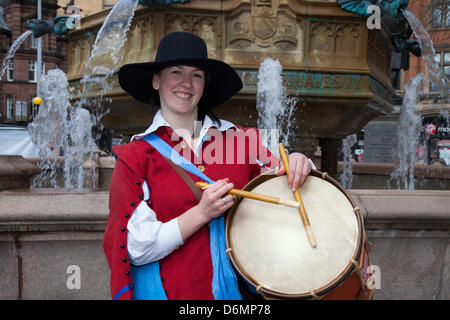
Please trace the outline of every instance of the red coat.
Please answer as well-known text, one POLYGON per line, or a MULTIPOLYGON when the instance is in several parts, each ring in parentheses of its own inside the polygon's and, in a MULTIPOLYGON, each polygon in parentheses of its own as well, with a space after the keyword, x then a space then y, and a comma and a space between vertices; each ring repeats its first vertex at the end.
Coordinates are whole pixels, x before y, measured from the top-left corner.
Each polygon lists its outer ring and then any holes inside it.
MULTIPOLYGON (((103 241, 103 246, 111 272, 111 294, 113 298, 123 288, 132 283, 127 252, 127 223, 142 197, 142 183, 146 180, 150 189, 149 205, 155 212, 159 221, 166 222, 180 215, 198 203, 194 195, 182 179, 156 150, 143 140, 137 140, 125 145, 114 147, 117 160, 110 184, 109 215, 103 241)), ((213 299, 211 284, 212 280, 212 267, 209 243, 209 228, 206 224, 192 236, 181 246, 159 262, 162 281, 168 299, 213 299)), ((260 174, 261 166, 255 163, 255 158, 271 160, 267 167, 279 164, 260 143, 257 130, 240 128, 235 138, 226 140, 227 144, 212 143, 221 137, 203 142, 200 162, 189 149, 190 161, 197 165, 201 165, 205 168, 204 172, 209 178, 216 180, 228 177, 234 184, 236 188, 241 188, 250 180, 260 174), (258 136, 258 142, 253 141, 252 136, 258 136), (216 161, 212 163, 212 158, 207 155, 212 155, 216 161), (224 146, 220 151, 217 145, 224 146), (269 158, 258 155, 267 154, 269 158), (244 139, 245 134, 250 138, 244 139)), ((180 141, 171 141, 172 129, 168 127, 160 127, 155 133, 173 147, 180 146, 180 141)), ((130 299, 133 295, 132 290, 128 290, 118 299, 130 299)), ((189 173, 193 181, 201 181, 198 177, 189 173)), ((224 140, 226 136, 224 131, 221 135, 224 140)))

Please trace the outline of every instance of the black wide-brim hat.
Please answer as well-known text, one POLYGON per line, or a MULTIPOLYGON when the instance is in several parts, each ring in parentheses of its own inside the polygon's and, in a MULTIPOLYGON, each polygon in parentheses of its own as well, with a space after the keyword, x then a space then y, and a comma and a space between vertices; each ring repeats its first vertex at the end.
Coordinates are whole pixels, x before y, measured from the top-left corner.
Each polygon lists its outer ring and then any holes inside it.
POLYGON ((158 95, 158 91, 153 89, 152 82, 154 74, 166 67, 177 65, 187 65, 196 67, 205 71, 208 73, 208 80, 205 84, 204 92, 199 104, 204 107, 210 108, 221 104, 233 96, 242 89, 243 85, 241 79, 233 68, 227 64, 221 61, 207 58, 207 48, 203 39, 193 34, 185 32, 173 32, 163 37, 159 44, 154 62, 138 63, 126 64, 120 68, 118 76, 119 83, 123 90, 139 101, 150 103, 154 102, 155 95, 158 95))

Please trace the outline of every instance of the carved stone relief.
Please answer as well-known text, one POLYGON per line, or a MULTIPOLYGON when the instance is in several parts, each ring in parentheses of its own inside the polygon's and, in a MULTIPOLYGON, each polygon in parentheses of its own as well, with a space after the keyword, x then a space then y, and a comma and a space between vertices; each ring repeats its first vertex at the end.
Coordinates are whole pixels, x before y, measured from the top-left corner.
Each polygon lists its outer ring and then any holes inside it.
POLYGON ((331 55, 334 51, 334 40, 335 42, 334 27, 335 27, 332 23, 324 22, 316 22, 311 24, 310 35, 310 52, 317 55, 331 55))
POLYGON ((390 49, 386 45, 379 34, 375 31, 370 31, 368 37, 368 46, 367 59, 369 64, 374 70, 376 72, 383 74, 390 79, 390 74, 391 64, 390 57, 391 59, 390 49))
POLYGON ((69 64, 70 68, 68 72, 68 76, 83 74, 85 65, 90 55, 91 45, 91 41, 89 36, 84 38, 79 38, 73 41, 70 48, 71 52, 71 60, 69 64))
POLYGON ((153 23, 152 20, 153 18, 150 16, 137 20, 131 25, 128 36, 128 39, 126 43, 126 51, 123 57, 122 63, 129 63, 136 62, 147 61, 151 59, 151 50, 153 46, 153 33, 150 29, 153 23))
POLYGON ((219 18, 212 16, 204 16, 182 15, 165 15, 165 25, 164 34, 177 31, 191 32, 198 35, 204 39, 206 43, 209 50, 215 50, 220 48, 220 44, 218 40, 220 33, 218 28, 219 22, 219 18))
POLYGON ((360 45, 359 25, 357 24, 345 23, 347 24, 341 24, 337 25, 336 30, 336 53, 340 55, 356 56, 359 55, 359 51, 360 45))
POLYGON ((227 33, 226 38, 226 44, 228 48, 237 49, 265 49, 270 48, 286 51, 297 50, 299 33, 298 26, 299 22, 289 15, 284 11, 279 9, 278 1, 264 0, 253 0, 250 7, 246 7, 238 8, 226 18, 227 33))
POLYGON ((359 56, 360 40, 360 34, 359 29, 360 25, 348 23, 335 23, 327 21, 318 21, 316 22, 312 22, 310 28, 310 52, 314 54, 321 55, 359 56))

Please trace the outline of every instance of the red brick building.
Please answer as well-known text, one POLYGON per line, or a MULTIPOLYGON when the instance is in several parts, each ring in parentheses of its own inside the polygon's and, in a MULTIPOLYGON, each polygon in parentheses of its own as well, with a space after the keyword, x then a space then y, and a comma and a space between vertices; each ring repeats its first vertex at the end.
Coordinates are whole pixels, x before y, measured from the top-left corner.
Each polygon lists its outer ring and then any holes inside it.
MULTIPOLYGON (((32 102, 32 98, 36 96, 37 62, 37 41, 31 34, 23 43, 10 62, 0 82, 0 124, 5 124, 26 125, 37 112, 37 107, 33 106, 32 102)), ((37 0, 7 1, 3 7, 5 21, 11 30, 12 37, 8 38, 6 35, 0 34, 0 61, 3 61, 12 43, 25 32, 30 29, 26 23, 29 20, 37 18, 37 0)), ((66 72, 67 69, 67 44, 65 39, 58 37, 54 34, 47 34, 42 37, 42 73, 45 74, 48 70, 59 68, 66 72)), ((42 19, 47 20, 54 20, 58 8, 56 0, 42 0, 42 19)))
MULTIPOLYGON (((423 118, 422 125, 421 140, 420 142, 426 152, 424 155, 425 161, 431 164, 437 163, 441 159, 445 160, 446 164, 450 166, 450 105, 448 97, 450 92, 444 93, 448 96, 443 97, 436 87, 430 83, 428 71, 425 60, 421 57, 416 57, 411 54, 410 64, 410 68, 405 74, 404 81, 404 85, 413 77, 419 73, 423 73, 426 79, 424 88, 424 92, 420 98, 420 102, 416 106, 416 110, 423 118)), ((410 0, 408 10, 412 12, 421 22, 430 35, 436 53, 434 57, 435 61, 442 70, 450 83, 450 0, 410 0)), ((419 155, 419 160, 423 159, 419 155)))
MULTIPOLYGON (((410 0, 408 8, 422 23, 430 35, 436 52, 436 60, 447 76, 450 80, 450 0, 410 0)), ((405 84, 418 73, 423 73, 427 78, 428 76, 425 62, 423 58, 411 55, 410 66, 410 70, 405 75, 405 84)), ((425 87, 425 91, 429 91, 429 85, 425 87)), ((432 87, 430 91, 434 91, 432 87)))

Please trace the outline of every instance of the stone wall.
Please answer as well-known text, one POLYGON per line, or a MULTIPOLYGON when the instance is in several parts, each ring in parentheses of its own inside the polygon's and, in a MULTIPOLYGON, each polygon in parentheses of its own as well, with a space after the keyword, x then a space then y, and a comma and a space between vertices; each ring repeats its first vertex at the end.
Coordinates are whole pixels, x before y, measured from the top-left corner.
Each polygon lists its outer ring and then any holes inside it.
MULTIPOLYGON (((102 247, 102 239, 108 212, 108 192, 103 190, 87 193, 68 193, 63 190, 45 189, 33 192, 18 189, 0 192, 0 266, 1 274, 0 299, 110 299, 109 286, 109 271, 102 247), (80 274, 79 289, 73 277, 80 274)), ((450 255, 449 237, 450 219, 450 191, 414 191, 352 190, 350 194, 360 208, 365 218, 366 231, 372 247, 371 257, 373 265, 379 266, 378 285, 373 299, 450 299, 449 277, 450 255)))

